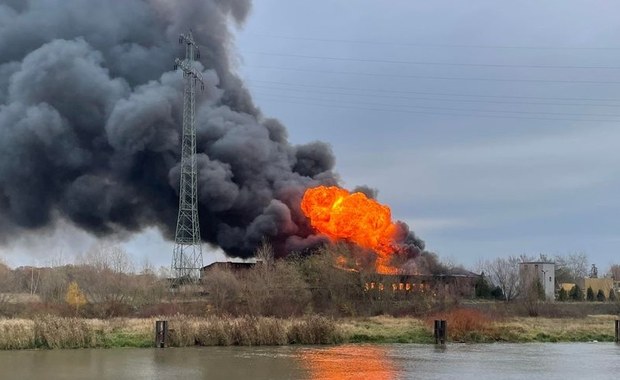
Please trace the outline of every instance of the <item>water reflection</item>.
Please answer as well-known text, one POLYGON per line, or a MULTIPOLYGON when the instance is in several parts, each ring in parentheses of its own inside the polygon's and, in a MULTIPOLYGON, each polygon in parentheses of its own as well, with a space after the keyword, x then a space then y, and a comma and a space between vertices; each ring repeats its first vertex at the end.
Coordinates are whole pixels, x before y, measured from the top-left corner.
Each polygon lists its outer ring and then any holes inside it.
POLYGON ((393 379, 397 377, 397 365, 389 356, 389 348, 384 346, 354 345, 344 345, 327 348, 308 348, 300 351, 298 358, 300 361, 300 365, 308 371, 309 378, 313 380, 328 380, 355 379, 376 380, 393 379))

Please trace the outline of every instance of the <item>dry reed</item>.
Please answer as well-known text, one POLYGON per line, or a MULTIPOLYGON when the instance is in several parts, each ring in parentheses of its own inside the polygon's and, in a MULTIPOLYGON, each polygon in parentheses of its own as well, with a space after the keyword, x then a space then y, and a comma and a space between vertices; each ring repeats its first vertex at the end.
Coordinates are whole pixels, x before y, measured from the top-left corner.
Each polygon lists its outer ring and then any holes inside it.
POLYGON ((208 346, 213 345, 236 345, 245 346, 268 345, 303 344, 330 344, 339 342, 343 339, 338 327, 334 320, 318 316, 295 320, 287 320, 268 317, 261 317, 247 316, 234 318, 230 317, 211 317, 202 319, 184 316, 175 316, 170 322, 170 346, 187 346, 196 344, 208 346))
POLYGON ((35 345, 35 336, 34 321, 21 319, 9 319, 0 321, 0 349, 4 350, 33 348, 35 345))

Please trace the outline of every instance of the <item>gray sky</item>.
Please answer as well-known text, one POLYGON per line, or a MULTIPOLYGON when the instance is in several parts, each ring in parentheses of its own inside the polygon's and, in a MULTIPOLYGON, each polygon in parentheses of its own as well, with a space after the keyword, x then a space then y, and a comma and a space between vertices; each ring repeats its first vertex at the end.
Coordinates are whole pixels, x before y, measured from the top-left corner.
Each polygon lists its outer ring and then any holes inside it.
MULTIPOLYGON (((379 190, 379 200, 392 208, 394 217, 405 221, 441 258, 473 267, 478 260, 513 254, 566 254, 583 250, 602 270, 618 260, 620 203, 618 199, 620 154, 616 146, 620 140, 620 22, 620 3, 611 1, 483 1, 257 0, 246 25, 237 32, 237 42, 238 70, 265 115, 280 119, 287 126, 291 142, 325 141, 331 144, 337 158, 336 168, 347 188, 366 184, 379 190)), ((59 253, 88 248, 93 239, 75 230, 70 239, 53 236, 38 240, 37 245, 19 248, 22 239, 0 253, 13 265, 45 263, 36 252, 52 247, 59 253)), ((164 241, 152 230, 123 243, 138 263, 146 256, 156 266, 170 264, 172 244, 164 241)), ((209 252, 204 261, 223 257, 209 252)))

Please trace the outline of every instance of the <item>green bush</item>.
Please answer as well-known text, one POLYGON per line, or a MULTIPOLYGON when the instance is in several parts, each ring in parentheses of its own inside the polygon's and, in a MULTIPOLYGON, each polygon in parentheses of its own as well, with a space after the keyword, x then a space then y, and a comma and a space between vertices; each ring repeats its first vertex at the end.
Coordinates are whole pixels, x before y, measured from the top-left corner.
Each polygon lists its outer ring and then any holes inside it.
POLYGON ((573 286, 573 287, 569 293, 569 297, 571 300, 578 301, 582 301, 584 297, 583 296, 583 292, 578 285, 573 286))
POLYGON ((602 289, 599 289, 596 296, 597 301, 601 302, 605 302, 606 300, 605 294, 604 293, 602 289))
POLYGON ((588 287, 586 295, 586 300, 589 301, 594 301, 594 293, 592 287, 588 287))
POLYGON ((492 298, 492 289, 484 274, 485 273, 482 273, 476 282, 475 287, 475 292, 476 298, 479 298, 488 299, 492 298))
POLYGON ((560 288, 559 292, 558 293, 558 301, 567 301, 568 299, 568 293, 564 288, 560 288))

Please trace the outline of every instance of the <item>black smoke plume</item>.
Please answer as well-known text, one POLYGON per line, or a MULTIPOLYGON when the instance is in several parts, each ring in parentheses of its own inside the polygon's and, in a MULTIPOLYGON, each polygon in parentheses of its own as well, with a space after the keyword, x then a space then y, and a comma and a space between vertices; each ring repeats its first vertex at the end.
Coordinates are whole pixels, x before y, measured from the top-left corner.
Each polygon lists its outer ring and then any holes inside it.
MULTIPOLYGON (((183 53, 177 38, 190 27, 201 48, 205 91, 197 98, 197 113, 200 219, 203 240, 219 246, 231 256, 248 257, 266 236, 280 254, 314 245, 322 239, 313 235, 298 206, 304 190, 311 185, 337 184, 331 147, 320 141, 294 147, 288 142, 285 128, 277 121, 263 116, 234 70, 231 54, 233 47, 231 25, 241 26, 251 10, 251 0, 0 0, 0 241, 6 241, 26 230, 51 228, 62 218, 100 237, 134 232, 156 225, 167 238, 173 237, 177 214, 183 86, 182 74, 172 70, 173 61, 183 53)), ((423 244, 405 229, 402 242, 423 248, 423 244)))

